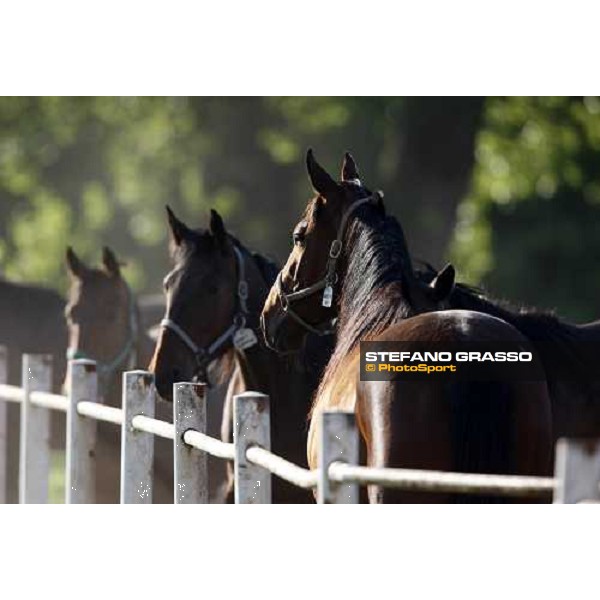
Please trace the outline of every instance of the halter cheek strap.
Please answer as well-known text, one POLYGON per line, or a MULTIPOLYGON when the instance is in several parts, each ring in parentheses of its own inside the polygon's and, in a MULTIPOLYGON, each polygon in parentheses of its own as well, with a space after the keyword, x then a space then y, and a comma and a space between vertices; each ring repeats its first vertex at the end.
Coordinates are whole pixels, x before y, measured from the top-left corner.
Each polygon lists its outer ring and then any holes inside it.
POLYGON ((311 296, 324 289, 322 305, 330 308, 333 294, 333 287, 337 282, 336 266, 343 247, 343 238, 348 221, 354 212, 361 206, 381 197, 381 191, 367 197, 359 199, 352 203, 344 213, 337 231, 336 237, 331 243, 324 277, 315 283, 297 291, 288 293, 284 291, 281 270, 276 279, 276 288, 283 311, 307 330, 317 335, 322 336, 333 333, 335 326, 335 319, 316 326, 310 324, 291 308, 291 304, 311 296))
POLYGON ((245 328, 248 311, 248 284, 245 277, 245 265, 242 253, 236 245, 233 246, 237 264, 238 274, 237 297, 238 309, 230 326, 207 347, 198 346, 187 332, 171 318, 167 317, 161 320, 160 326, 175 333, 191 352, 194 356, 197 364, 196 376, 200 376, 206 382, 206 371, 209 364, 219 355, 219 351, 227 344, 230 339, 234 339, 236 333, 245 328))

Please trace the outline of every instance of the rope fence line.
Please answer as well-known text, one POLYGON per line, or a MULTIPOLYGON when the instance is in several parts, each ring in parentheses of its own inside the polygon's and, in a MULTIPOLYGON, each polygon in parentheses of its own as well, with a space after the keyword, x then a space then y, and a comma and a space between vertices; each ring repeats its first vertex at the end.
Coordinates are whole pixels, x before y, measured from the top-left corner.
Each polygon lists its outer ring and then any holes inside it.
POLYGON ((182 439, 185 443, 191 447, 221 459, 234 461, 235 455, 234 444, 225 442, 209 436, 204 433, 192 429, 184 431, 182 439))
POLYGON ((100 421, 117 425, 122 425, 123 419, 123 411, 119 408, 103 405, 96 402, 83 400, 77 403, 77 413, 81 416, 100 421))
POLYGON ((8 402, 21 403, 24 397, 24 393, 22 388, 0 383, 0 400, 8 402))
POLYGON ((269 471, 274 475, 304 489, 313 489, 317 487, 319 472, 318 470, 312 471, 299 466, 265 449, 258 446, 251 446, 246 451, 246 456, 248 461, 269 471))
POLYGON ((142 415, 137 415, 132 420, 132 427, 136 430, 152 434, 158 437, 173 440, 175 435, 175 429, 173 424, 163 421, 142 415))
MULTIPOLYGON (((0 401, 21 403, 20 502, 46 502, 49 470, 49 410, 67 413, 67 445, 66 502, 93 502, 95 494, 95 430, 98 420, 121 427, 121 503, 147 503, 152 501, 153 436, 174 440, 175 478, 174 501, 178 503, 206 502, 208 497, 206 455, 234 462, 236 503, 262 503, 271 501, 271 475, 276 476, 301 488, 316 490, 319 503, 358 502, 358 486, 375 485, 409 491, 442 493, 489 494, 522 498, 554 499, 558 504, 600 499, 600 441, 562 440, 557 444, 555 477, 480 474, 394 468, 372 468, 358 465, 358 435, 354 413, 334 412, 322 414, 319 468, 311 471, 270 452, 269 398, 263 394, 248 391, 234 398, 234 443, 228 443, 206 435, 206 400, 204 384, 180 383, 174 385, 174 423, 154 418, 155 391, 152 373, 131 370, 123 375, 123 408, 106 406, 98 402, 96 364, 88 359, 69 362, 70 389, 68 397, 50 393, 51 361, 45 356, 25 355, 23 389, 0 382, 0 401)), ((0 363, 6 360, 7 351, 0 351, 0 363)), ((6 365, 0 364, 0 374, 6 373, 6 365)), ((7 450, 0 445, 0 457, 7 450)))
POLYGON ((452 493, 469 493, 487 495, 497 495, 528 498, 546 498, 552 495, 557 485, 557 480, 553 478, 497 475, 387 468, 374 468, 337 463, 332 463, 329 468, 329 479, 338 483, 359 483, 363 485, 376 484, 409 491, 452 493))

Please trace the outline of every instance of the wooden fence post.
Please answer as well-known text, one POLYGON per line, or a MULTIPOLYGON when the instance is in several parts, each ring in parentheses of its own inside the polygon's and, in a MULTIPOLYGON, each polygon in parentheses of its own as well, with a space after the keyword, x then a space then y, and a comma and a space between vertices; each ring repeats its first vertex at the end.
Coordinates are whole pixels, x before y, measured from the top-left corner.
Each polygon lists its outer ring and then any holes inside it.
POLYGON ((183 437, 186 430, 193 429, 202 433, 206 433, 206 384, 184 383, 174 383, 173 421, 175 429, 174 442, 174 495, 176 504, 195 504, 208 502, 208 458, 207 454, 185 444, 183 437))
POLYGON ((245 392, 234 397, 234 441, 235 449, 234 472, 234 489, 235 503, 263 504, 271 502, 271 473, 263 468, 249 463, 246 458, 246 451, 249 446, 259 446, 270 451, 270 420, 269 397, 264 394, 256 392, 245 392))
MULTIPOLYGON (((7 461, 8 451, 8 439, 7 435, 8 429, 8 403, 0 399, 0 504, 6 504, 8 500, 8 465, 7 461)), ((8 381, 8 352, 6 347, 0 345, 0 384, 6 384, 8 381)))
POLYGON ((65 502, 69 504, 94 503, 96 498, 95 488, 96 482, 96 442, 97 424, 96 420, 79 415, 77 409, 78 403, 82 401, 99 402, 96 362, 90 360, 78 359, 69 362, 69 406, 67 416, 66 449, 66 493, 65 502))
POLYGON ((132 419, 137 415, 143 415, 153 418, 155 409, 155 396, 153 373, 137 370, 123 373, 122 401, 123 409, 121 460, 121 484, 120 493, 121 503, 152 503, 152 487, 154 444, 153 434, 135 430, 132 425, 132 419))
POLYGON ((20 503, 47 503, 50 462, 50 413, 48 409, 33 405, 30 400, 30 392, 39 391, 50 392, 52 388, 52 355, 24 355, 22 369, 22 386, 24 390, 24 395, 21 411, 20 461, 19 476, 19 497, 20 503))
POLYGON ((320 474, 318 484, 318 503, 358 503, 359 497, 359 484, 345 483, 339 484, 330 480, 328 476, 329 465, 334 462, 342 462, 353 465, 358 464, 359 456, 359 441, 354 412, 325 412, 321 415, 319 459, 320 474))
POLYGON ((554 496, 554 503, 576 503, 584 501, 600 501, 600 439, 562 439, 557 442, 555 468, 555 476, 557 484, 554 496))

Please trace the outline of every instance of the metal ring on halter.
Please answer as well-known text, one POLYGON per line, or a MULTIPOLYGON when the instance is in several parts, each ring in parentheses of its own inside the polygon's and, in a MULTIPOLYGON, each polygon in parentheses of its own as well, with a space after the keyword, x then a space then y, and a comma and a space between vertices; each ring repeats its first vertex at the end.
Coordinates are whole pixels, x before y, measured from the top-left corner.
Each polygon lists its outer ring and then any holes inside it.
POLYGON ((329 257, 332 259, 338 259, 342 249, 342 241, 339 239, 335 239, 332 243, 330 248, 329 257))
POLYGON ((279 298, 283 311, 286 312, 289 308, 290 303, 289 302, 287 295, 281 291, 279 294, 279 298))

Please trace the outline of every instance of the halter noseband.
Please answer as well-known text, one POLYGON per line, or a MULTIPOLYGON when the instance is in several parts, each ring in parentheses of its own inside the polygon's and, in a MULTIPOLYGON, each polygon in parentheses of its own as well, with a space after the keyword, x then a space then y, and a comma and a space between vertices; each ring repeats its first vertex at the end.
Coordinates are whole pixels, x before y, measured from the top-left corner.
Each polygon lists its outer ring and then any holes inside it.
POLYGON ((207 366, 218 356, 220 351, 230 339, 233 339, 234 345, 242 349, 252 346, 257 341, 252 330, 245 330, 246 318, 249 313, 247 304, 248 296, 248 284, 245 278, 245 266, 242 252, 234 245, 233 247, 238 269, 238 278, 237 291, 238 309, 233 318, 232 324, 207 347, 199 347, 185 330, 170 318, 166 317, 159 322, 161 327, 170 330, 177 335, 194 356, 197 366, 195 377, 200 377, 202 381, 207 381, 207 366), (236 344, 236 337, 238 333, 245 333, 247 337, 236 344))
POLYGON ((381 197, 381 191, 369 196, 356 200, 346 210, 343 215, 338 229, 336 238, 331 243, 324 277, 315 283, 294 292, 286 293, 283 288, 282 275, 280 270, 275 283, 276 289, 283 311, 308 331, 319 336, 333 334, 336 318, 316 326, 310 324, 291 308, 292 303, 299 301, 323 290, 322 306, 327 308, 331 307, 333 298, 333 286, 337 283, 338 277, 336 271, 336 265, 343 247, 343 238, 348 221, 352 214, 361 206, 381 197))

